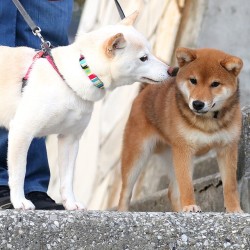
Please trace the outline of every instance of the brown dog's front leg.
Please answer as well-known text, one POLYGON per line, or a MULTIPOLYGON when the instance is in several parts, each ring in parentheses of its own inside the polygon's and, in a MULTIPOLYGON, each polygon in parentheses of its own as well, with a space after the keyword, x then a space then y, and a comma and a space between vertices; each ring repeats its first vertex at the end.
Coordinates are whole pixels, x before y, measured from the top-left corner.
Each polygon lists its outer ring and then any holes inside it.
POLYGON ((183 145, 180 147, 173 147, 173 161, 175 173, 176 178, 179 189, 180 195, 180 202, 182 210, 180 211, 187 212, 199 212, 201 211, 200 207, 196 205, 193 186, 192 181, 192 155, 189 148, 183 145))
POLYGON ((227 212, 243 212, 240 207, 238 191, 237 184, 236 171, 237 167, 238 151, 238 147, 237 142, 226 147, 220 148, 217 149, 217 159, 220 171, 223 184, 224 202, 225 207, 227 212))

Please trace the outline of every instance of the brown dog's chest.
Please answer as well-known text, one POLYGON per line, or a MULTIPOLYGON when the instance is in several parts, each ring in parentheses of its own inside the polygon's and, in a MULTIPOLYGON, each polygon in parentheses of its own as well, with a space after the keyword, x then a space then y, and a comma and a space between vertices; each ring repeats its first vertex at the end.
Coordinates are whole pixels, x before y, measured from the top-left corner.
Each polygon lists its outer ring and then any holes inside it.
POLYGON ((183 137, 183 143, 185 143, 191 147, 193 149, 194 153, 199 155, 208 152, 210 149, 218 147, 223 147, 229 144, 238 139, 239 135, 239 128, 235 126, 230 126, 229 128, 225 129, 221 129, 215 132, 211 133, 204 132, 198 129, 184 127, 180 123, 178 127, 179 135, 182 139, 183 137))

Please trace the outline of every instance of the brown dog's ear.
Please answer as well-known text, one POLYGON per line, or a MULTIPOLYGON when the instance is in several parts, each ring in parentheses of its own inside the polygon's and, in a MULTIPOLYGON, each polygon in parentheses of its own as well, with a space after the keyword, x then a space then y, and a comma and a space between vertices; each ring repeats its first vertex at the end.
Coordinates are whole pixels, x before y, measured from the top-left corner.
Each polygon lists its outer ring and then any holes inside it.
POLYGON ((132 14, 125 18, 121 21, 120 20, 119 24, 124 25, 134 25, 135 22, 138 16, 139 12, 137 11, 133 12, 132 14))
POLYGON ((232 72, 235 76, 239 76, 238 75, 240 72, 243 66, 243 62, 240 58, 233 56, 229 56, 221 62, 221 64, 224 68, 230 72, 232 72))
POLYGON ((117 33, 117 34, 113 36, 106 41, 104 45, 105 53, 110 57, 114 56, 116 51, 119 49, 121 49, 125 48, 126 44, 126 41, 123 34, 121 33, 117 33))
POLYGON ((195 51, 191 49, 185 48, 177 48, 176 51, 176 56, 179 66, 180 67, 181 67, 192 61, 196 59, 195 51))

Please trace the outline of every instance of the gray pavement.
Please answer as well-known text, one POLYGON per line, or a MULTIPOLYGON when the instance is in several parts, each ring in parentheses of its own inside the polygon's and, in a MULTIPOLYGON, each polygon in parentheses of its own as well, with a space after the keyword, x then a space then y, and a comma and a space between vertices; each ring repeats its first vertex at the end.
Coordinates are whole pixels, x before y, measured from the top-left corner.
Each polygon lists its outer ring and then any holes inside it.
POLYGON ((88 249, 103 250, 107 249, 128 250, 141 249, 145 250, 162 249, 169 249, 173 250, 186 249, 250 249, 250 214, 244 214, 202 213, 193 214, 171 213, 129 213, 107 212, 94 211, 84 212, 54 211, 56 212, 42 211, 28 211, 6 210, 0 212, 0 249, 30 249, 34 250, 39 249, 88 249))

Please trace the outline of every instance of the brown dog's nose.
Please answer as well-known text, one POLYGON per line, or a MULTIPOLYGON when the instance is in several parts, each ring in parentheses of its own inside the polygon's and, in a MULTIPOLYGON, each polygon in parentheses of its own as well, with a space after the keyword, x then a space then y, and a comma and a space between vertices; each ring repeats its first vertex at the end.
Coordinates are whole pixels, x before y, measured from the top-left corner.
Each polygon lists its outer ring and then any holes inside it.
POLYGON ((204 108, 205 104, 204 102, 197 100, 195 100, 195 102, 194 100, 192 104, 194 109, 198 111, 204 108))
POLYGON ((169 66, 167 73, 170 75, 168 76, 175 77, 177 75, 179 68, 177 67, 171 67, 169 66))

